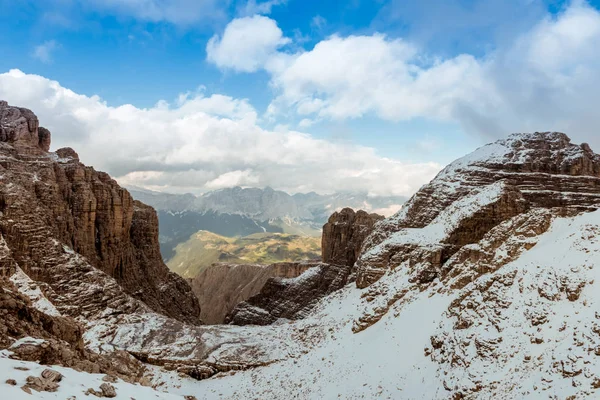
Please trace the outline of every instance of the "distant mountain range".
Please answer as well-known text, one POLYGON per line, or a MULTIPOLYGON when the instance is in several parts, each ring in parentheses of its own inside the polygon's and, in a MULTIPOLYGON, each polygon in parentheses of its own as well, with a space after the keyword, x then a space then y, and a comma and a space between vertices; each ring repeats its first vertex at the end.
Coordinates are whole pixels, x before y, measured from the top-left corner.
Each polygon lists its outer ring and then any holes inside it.
POLYGON ((130 192, 134 198, 154 207, 158 211, 161 251, 165 261, 170 259, 175 255, 175 246, 188 240, 193 233, 204 230, 228 237, 243 236, 261 232, 286 233, 303 236, 320 236, 321 228, 331 214, 340 208, 348 207, 389 215, 398 210, 407 198, 401 197, 371 197, 364 193, 339 193, 328 195, 321 195, 313 192, 304 194, 298 193, 293 195, 267 187, 263 189, 235 187, 208 192, 199 196, 188 194, 172 194, 152 191, 135 187, 128 187, 130 192))

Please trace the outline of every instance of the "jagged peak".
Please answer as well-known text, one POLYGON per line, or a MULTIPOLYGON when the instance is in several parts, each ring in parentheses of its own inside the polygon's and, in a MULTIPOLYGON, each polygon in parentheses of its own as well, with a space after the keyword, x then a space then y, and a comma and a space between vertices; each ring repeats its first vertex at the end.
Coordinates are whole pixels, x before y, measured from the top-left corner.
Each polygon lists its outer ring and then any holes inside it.
POLYGON ((50 131, 45 128, 39 126, 39 121, 36 115, 30 110, 26 108, 10 106, 7 101, 0 100, 0 142, 6 142, 16 147, 22 148, 23 147, 38 149, 48 152, 50 147, 51 137, 50 131))
POLYGON ((536 172, 544 168, 551 173, 563 173, 572 175, 587 174, 586 168, 572 170, 572 164, 582 163, 578 160, 584 159, 591 163, 600 163, 600 157, 594 153, 588 144, 584 143, 580 145, 573 144, 568 136, 561 132, 535 132, 531 133, 514 133, 505 138, 480 147, 471 153, 453 162, 440 172, 436 179, 444 179, 456 174, 465 169, 483 167, 498 169, 504 166, 511 169, 521 169, 536 172))

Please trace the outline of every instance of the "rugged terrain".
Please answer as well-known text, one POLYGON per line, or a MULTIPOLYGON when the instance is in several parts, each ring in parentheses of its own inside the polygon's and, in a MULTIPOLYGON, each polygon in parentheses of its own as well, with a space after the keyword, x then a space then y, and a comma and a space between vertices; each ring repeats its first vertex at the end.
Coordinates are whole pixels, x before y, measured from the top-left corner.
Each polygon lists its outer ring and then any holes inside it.
POLYGON ((212 264, 218 262, 234 264, 270 264, 278 262, 287 262, 301 260, 320 259, 321 251, 319 238, 275 233, 258 233, 238 238, 229 238, 205 231, 199 231, 190 237, 188 241, 177 246, 174 257, 167 264, 172 271, 186 278, 191 278, 195 277, 212 264))
MULTIPOLYGON (((376 222, 382 220, 381 216, 347 208, 333 214, 323 228, 321 256, 299 250, 307 246, 297 246, 307 242, 316 248, 317 244, 312 239, 295 237, 290 237, 284 251, 280 250, 281 235, 266 234, 252 235, 252 239, 257 236, 261 239, 275 237, 279 239, 266 248, 269 258, 284 256, 293 259, 306 261, 281 262, 268 265, 260 264, 238 264, 216 263, 203 269, 192 281, 193 292, 198 296, 202 309, 202 320, 208 323, 221 323, 225 322, 238 325, 268 325, 282 319, 297 319, 305 317, 321 298, 341 288, 349 282, 355 260, 359 255, 363 242, 374 228, 376 222), (290 252, 288 248, 292 248, 296 257, 289 257, 290 252)), ((253 257, 264 252, 257 252, 254 242, 247 239, 235 241, 236 245, 244 245, 244 254, 249 252, 253 257)), ((195 265, 189 258, 181 265, 195 265)), ((222 238, 226 245, 233 241, 222 238)), ((264 262, 265 258, 255 259, 264 262)), ((178 251, 182 250, 180 245, 178 251)))
POLYGON ((340 211, 332 214, 323 228, 322 239, 322 261, 331 264, 345 265, 351 267, 353 266, 360 255, 364 241, 371 233, 376 223, 384 219, 384 217, 375 213, 370 214, 362 210, 356 212, 350 208, 345 208, 340 211))
POLYGON ((266 265, 262 264, 242 264, 216 263, 202 270, 191 282, 192 289, 198 298, 201 306, 201 319, 208 324, 221 324, 225 322, 225 318, 233 309, 237 305, 247 300, 261 292, 265 285, 271 278, 284 279, 290 279, 298 277, 310 268, 314 267, 317 263, 301 262, 283 262, 266 265))
MULTIPOLYGON (((395 216, 375 223, 361 246, 340 237, 359 237, 341 223, 328 243, 347 244, 338 253, 347 265, 318 264, 294 279, 270 278, 256 295, 234 309, 232 318, 258 315, 271 326, 194 325, 198 304, 188 300, 189 285, 165 272, 159 284, 148 275, 165 264, 155 263, 158 245, 155 221, 141 204, 129 212, 127 193, 105 176, 77 163, 73 150, 48 151, 50 133, 39 128, 33 113, 2 104, 0 143, 0 231, 0 267, 11 283, 2 283, 4 322, 0 353, 0 368, 9 380, 0 383, 1 392, 19 399, 27 385, 59 386, 59 395, 82 397, 88 388, 101 392, 104 375, 84 375, 73 368, 51 367, 64 376, 59 380, 26 356, 42 352, 48 341, 60 336, 71 351, 109 358, 123 351, 145 364, 141 379, 109 378, 118 398, 180 398, 191 395, 198 399, 279 398, 537 399, 542 398, 597 398, 600 394, 600 295, 600 158, 586 145, 575 145, 562 133, 517 134, 481 148, 448 166, 395 216), (149 293, 131 290, 129 270, 149 293), (43 323, 56 317, 55 329, 43 323), (86 230, 92 217, 97 230, 86 230), (93 234, 95 246, 90 247, 87 236, 93 234), (140 385, 144 379, 158 391, 140 385)), ((38 398, 49 398, 55 393, 40 392, 38 398)))
POLYGON ((36 116, 29 110, 8 106, 5 101, 0 103, 0 152, 0 245, 5 248, 2 264, 5 268, 17 264, 31 278, 47 285, 47 295, 74 311, 75 304, 68 299, 78 296, 92 296, 98 307, 103 307, 116 300, 105 294, 111 289, 105 284, 101 273, 114 278, 122 290, 143 302, 155 311, 191 323, 199 322, 199 306, 187 283, 168 269, 161 259, 158 242, 158 222, 153 208, 133 200, 131 196, 106 174, 85 166, 79 162, 76 152, 67 147, 49 154, 50 132, 40 126, 36 116), (74 293, 68 282, 77 280, 91 287, 100 286, 99 290, 86 289, 86 293, 74 293))

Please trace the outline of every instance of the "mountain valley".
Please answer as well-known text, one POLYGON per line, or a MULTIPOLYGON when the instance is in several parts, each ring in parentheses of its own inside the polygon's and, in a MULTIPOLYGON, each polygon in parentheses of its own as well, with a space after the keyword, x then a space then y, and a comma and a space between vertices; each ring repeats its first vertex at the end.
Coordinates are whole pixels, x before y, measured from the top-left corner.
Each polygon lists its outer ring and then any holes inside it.
MULTIPOLYGON (((206 196, 176 195, 157 207, 158 212, 238 215, 248 219, 227 233, 242 238, 218 237, 219 233, 200 233, 195 221, 183 228, 174 222, 163 236, 176 251, 170 262, 185 255, 186 240, 200 240, 203 246, 234 257, 213 265, 212 259, 188 272, 185 268, 200 257, 192 253, 171 267, 188 276, 188 280, 168 270, 159 246, 159 213, 106 174, 82 164, 73 148, 50 151, 51 136, 32 111, 1 102, 0 107, 0 289, 0 390, 11 399, 85 398, 92 396, 122 399, 268 399, 299 398, 479 399, 598 398, 600 394, 600 157, 586 144, 573 144, 567 135, 557 132, 518 133, 484 146, 450 164, 387 219, 375 212, 390 202, 362 211, 324 205, 314 194, 285 196, 273 190, 233 188, 206 196), (323 230, 320 239, 297 237, 259 225, 257 233, 243 230, 253 222, 289 217, 323 230), (283 254, 294 261, 280 262, 270 254, 283 254)), ((147 194, 158 205, 164 195, 147 194)))

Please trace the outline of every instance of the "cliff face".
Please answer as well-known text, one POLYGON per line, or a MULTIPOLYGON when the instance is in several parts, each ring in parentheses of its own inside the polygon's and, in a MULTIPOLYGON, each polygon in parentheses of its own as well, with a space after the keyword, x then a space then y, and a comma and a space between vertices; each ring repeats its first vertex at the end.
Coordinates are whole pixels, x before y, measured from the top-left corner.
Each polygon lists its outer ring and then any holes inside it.
POLYGON ((503 221, 530 209, 554 209, 556 213, 566 215, 572 212, 595 210, 600 200, 600 158, 586 144, 574 145, 564 133, 547 132, 530 134, 515 134, 506 139, 485 146, 449 165, 431 182, 414 195, 398 214, 381 222, 365 242, 362 255, 357 263, 357 283, 359 287, 367 287, 379 279, 386 271, 397 267, 405 262, 413 263, 428 258, 429 266, 425 269, 423 279, 432 280, 440 276, 443 263, 463 246, 478 242, 489 230, 503 221), (418 239, 414 232, 430 234, 424 240, 418 239), (486 199, 478 195, 482 190, 487 193, 486 199), (432 228, 443 226, 443 232, 432 228), (472 204, 468 199, 480 199, 472 204))
POLYGON ((199 300, 202 312, 201 317, 202 321, 208 324, 223 324, 226 315, 232 311, 235 306, 259 293, 267 281, 271 278, 294 278, 300 275, 313 265, 312 264, 300 263, 278 263, 269 265, 253 264, 238 264, 216 263, 205 269, 191 281, 192 290, 199 300))
POLYGON ((363 242, 368 236, 377 222, 385 218, 377 214, 370 214, 364 211, 360 210, 356 212, 349 208, 345 208, 338 212, 334 213, 323 227, 322 240, 322 259, 324 263, 350 266, 352 267, 360 255, 363 242))
POLYGON ((105 173, 97 171, 80 163, 76 152, 67 148, 48 153, 50 133, 39 126, 37 118, 30 110, 8 106, 5 101, 0 103, 0 232, 7 257, 3 257, 1 264, 6 276, 11 265, 17 264, 34 280, 46 283, 59 293, 66 289, 58 283, 67 278, 56 273, 62 256, 69 252, 83 256, 92 266, 115 278, 125 291, 158 312, 191 323, 199 322, 199 306, 188 284, 181 278, 170 272, 161 260, 158 241, 158 224, 156 214, 153 209, 139 202, 135 202, 130 195, 105 173))
POLYGON ((284 278, 270 278, 256 295, 237 305, 226 318, 224 322, 235 325, 269 325, 280 319, 300 319, 304 317, 310 312, 320 299, 331 293, 340 289, 348 283, 351 270, 349 266, 332 265, 321 263, 304 263, 300 265, 308 267, 306 271, 297 277, 288 279, 284 278))
MULTIPOLYGON (((348 207, 333 214, 323 228, 322 241, 322 263, 281 263, 266 267, 265 273, 275 267, 289 271, 299 272, 297 274, 270 272, 268 274, 262 273, 259 278, 261 284, 253 286, 252 295, 245 295, 251 292, 244 292, 245 296, 235 298, 240 300, 236 303, 228 305, 228 314, 224 322, 236 325, 265 325, 272 324, 280 319, 300 319, 306 316, 319 300, 329 294, 340 289, 353 279, 352 273, 355 261, 360 254, 363 242, 373 229, 376 223, 385 217, 375 214, 369 214, 362 210, 357 212, 348 207)), ((260 282, 252 280, 252 284, 260 282)))

